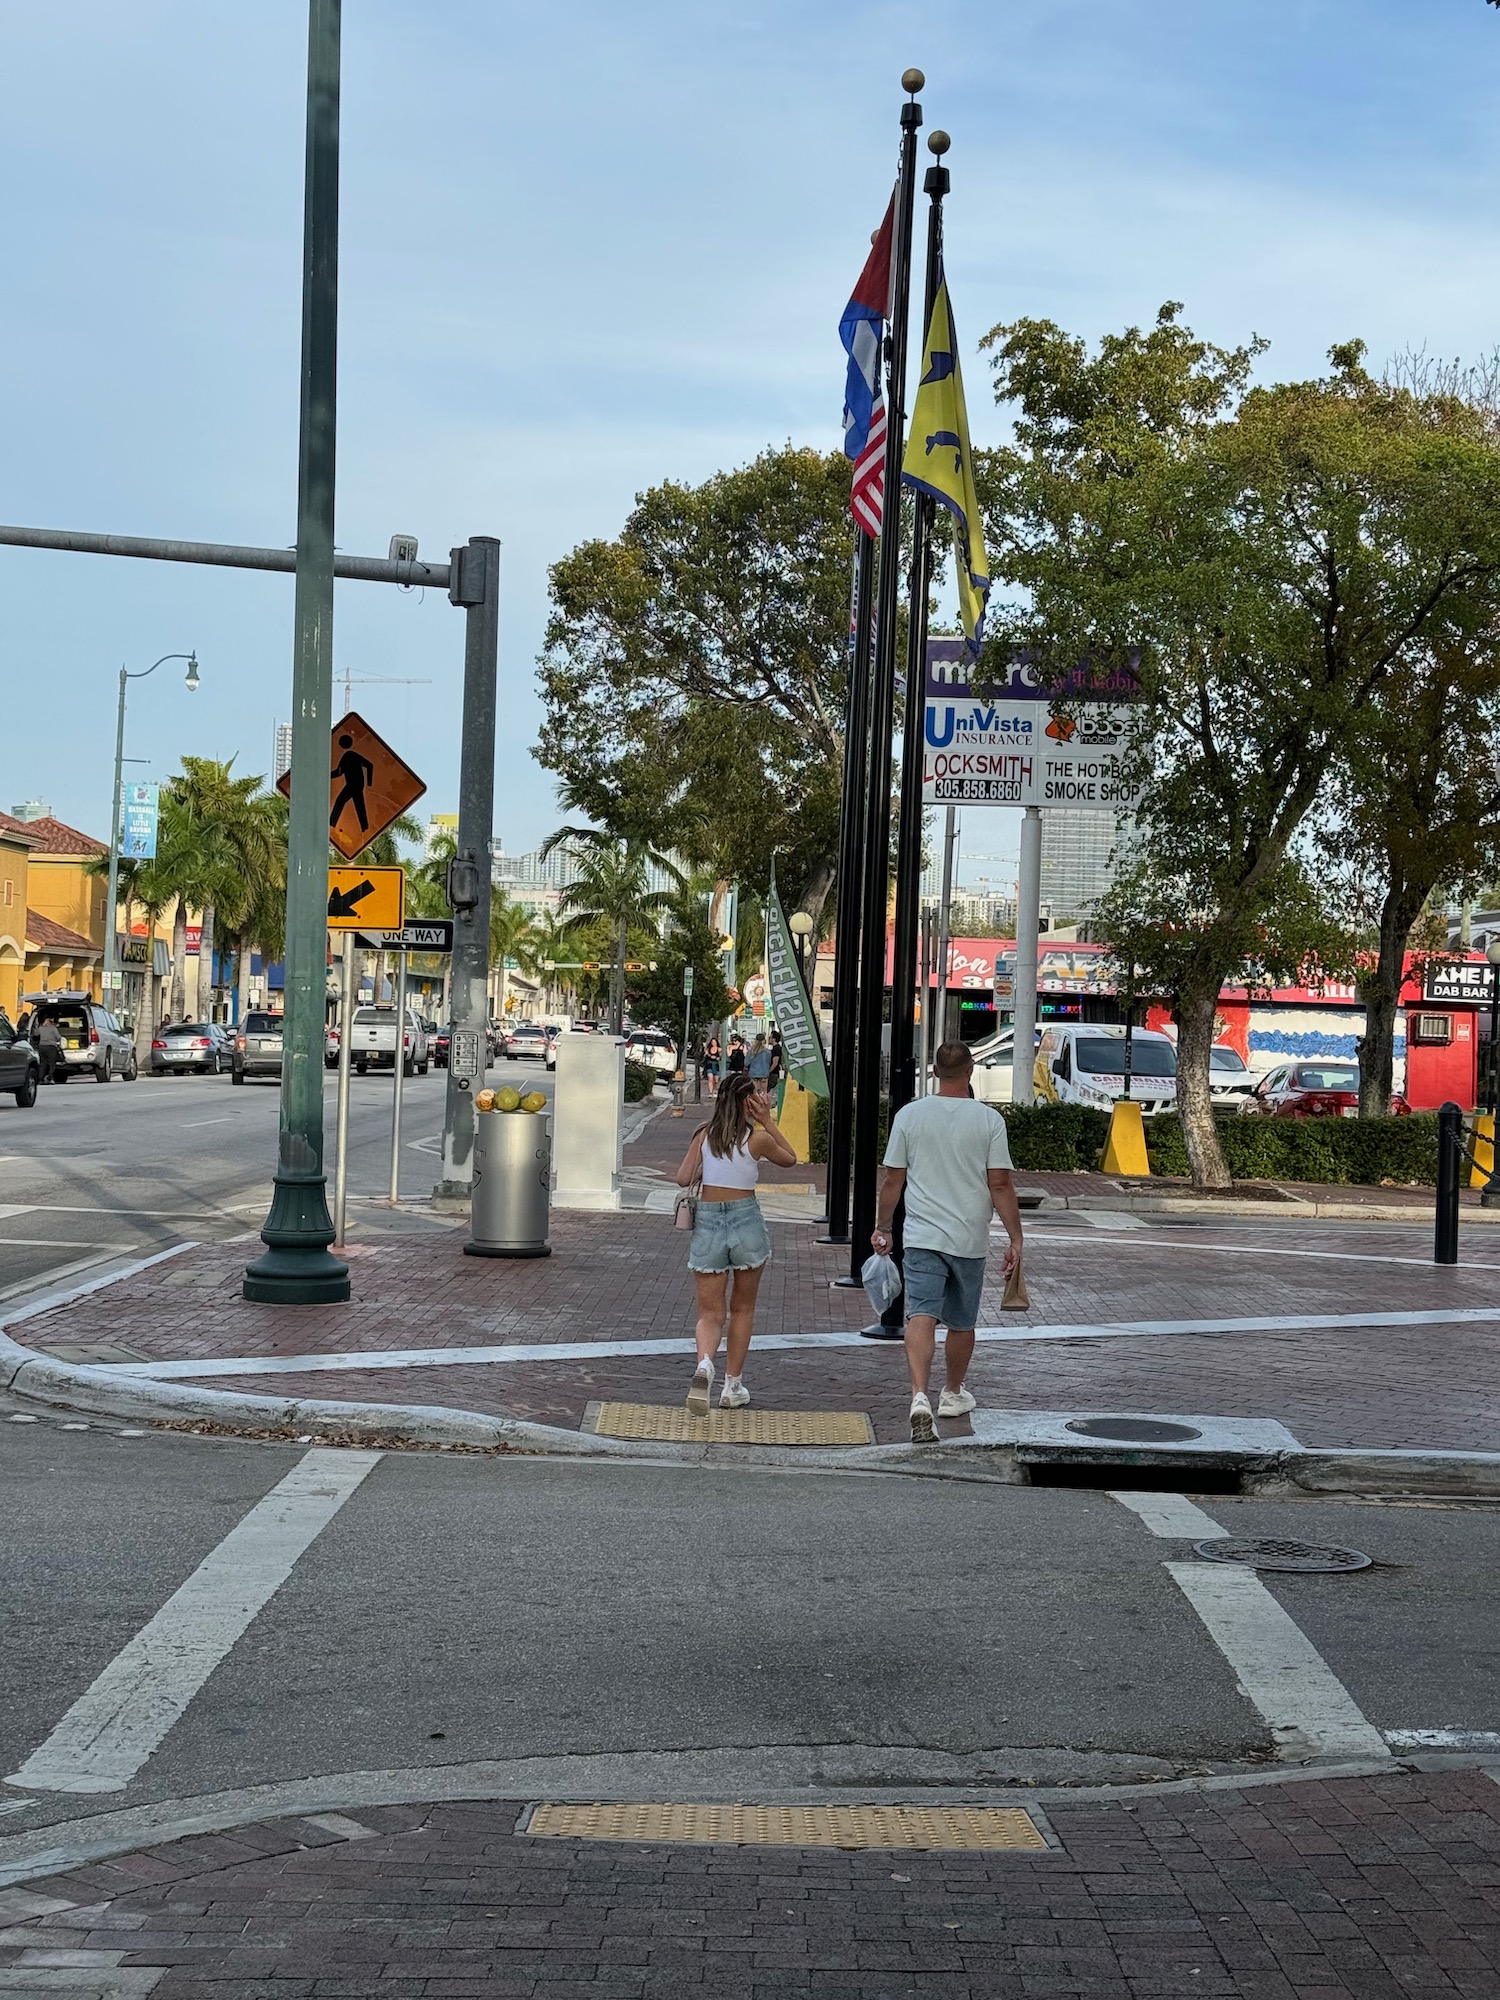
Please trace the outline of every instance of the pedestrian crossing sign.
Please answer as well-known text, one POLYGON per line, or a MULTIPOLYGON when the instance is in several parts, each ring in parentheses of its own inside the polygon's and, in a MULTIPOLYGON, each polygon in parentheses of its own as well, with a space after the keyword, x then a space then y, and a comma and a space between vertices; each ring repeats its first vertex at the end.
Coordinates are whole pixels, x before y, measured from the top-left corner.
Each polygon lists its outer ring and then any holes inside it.
MULTIPOLYGON (((329 840, 337 851, 351 860, 380 835, 426 791, 425 783, 358 713, 350 710, 334 728, 331 735, 329 840)), ((291 788, 290 770, 278 780, 278 788, 289 797, 291 788)))

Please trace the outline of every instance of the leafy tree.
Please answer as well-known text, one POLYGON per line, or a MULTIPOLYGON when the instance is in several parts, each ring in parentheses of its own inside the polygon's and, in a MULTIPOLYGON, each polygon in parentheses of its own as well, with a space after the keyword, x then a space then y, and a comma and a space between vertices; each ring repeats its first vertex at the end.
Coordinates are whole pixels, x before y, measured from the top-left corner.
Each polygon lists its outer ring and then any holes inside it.
POLYGON ((1392 678, 1421 656, 1466 647, 1495 615, 1500 556, 1500 459, 1443 402, 1371 380, 1356 341, 1332 349, 1333 372, 1325 379, 1251 389, 1249 372, 1263 342, 1228 351, 1196 338, 1168 304, 1152 329, 1107 337, 1094 355, 1047 321, 995 328, 997 399, 1017 405, 1015 444, 989 455, 982 473, 989 539, 999 573, 1022 597, 996 618, 1000 646, 1029 645, 1057 684, 1083 660, 1098 668, 1137 667, 1142 698, 1131 706, 1140 857, 1100 919, 1103 934, 1143 963, 1170 994, 1178 1028, 1179 1106, 1196 1182, 1229 1183, 1212 1113, 1208 1072, 1220 986, 1243 966, 1284 961, 1317 943, 1297 875, 1297 842, 1333 770, 1392 678))
POLYGON ((552 610, 540 666, 547 713, 540 746, 541 761, 562 775, 572 808, 628 837, 680 852, 726 876, 765 880, 775 851, 782 881, 815 916, 821 912, 835 873, 853 529, 848 510, 848 463, 842 456, 787 446, 695 487, 668 483, 641 494, 618 539, 585 542, 551 569, 552 610))
POLYGON ((707 896, 701 884, 690 883, 670 899, 663 937, 654 945, 655 969, 627 976, 627 988, 633 1020, 672 1034, 686 1063, 687 1006, 683 988, 684 970, 690 965, 695 973, 690 1021, 705 1026, 726 1016, 732 1004, 724 982, 719 940, 709 925, 707 896))
POLYGON ((618 838, 597 828, 562 827, 547 838, 540 851, 544 857, 565 844, 575 849, 575 876, 563 892, 562 907, 571 914, 570 927, 580 932, 593 925, 608 926, 614 963, 610 989, 610 1031, 619 1035, 623 1022, 626 971, 632 930, 647 931, 655 941, 661 913, 670 906, 671 893, 650 889, 648 868, 654 863, 680 882, 680 872, 671 860, 638 840, 618 838))

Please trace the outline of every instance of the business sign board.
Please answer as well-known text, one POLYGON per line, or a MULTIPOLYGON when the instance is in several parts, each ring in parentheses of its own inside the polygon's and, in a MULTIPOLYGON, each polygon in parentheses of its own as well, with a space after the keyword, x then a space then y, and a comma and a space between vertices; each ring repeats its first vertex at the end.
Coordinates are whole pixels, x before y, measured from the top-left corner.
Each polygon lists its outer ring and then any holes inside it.
POLYGON ((1495 975, 1488 963, 1481 961, 1446 963, 1428 961, 1424 967, 1422 996, 1425 1003, 1453 1005, 1476 1005, 1489 1003, 1495 975))
POLYGON ((1013 661, 1009 679, 981 695, 972 686, 959 639, 928 642, 923 799, 930 804, 1108 808, 1123 814, 1132 807, 1140 790, 1122 775, 1130 727, 1128 703, 1138 690, 1129 674, 1116 674, 1100 685, 1089 685, 1081 674, 1077 677, 1076 702, 1061 708, 1069 693, 1044 684, 1024 658, 1013 661))
POLYGON ((155 783, 133 783, 125 787, 123 801, 123 823, 120 850, 121 859, 148 860, 156 858, 159 817, 159 786, 155 783))

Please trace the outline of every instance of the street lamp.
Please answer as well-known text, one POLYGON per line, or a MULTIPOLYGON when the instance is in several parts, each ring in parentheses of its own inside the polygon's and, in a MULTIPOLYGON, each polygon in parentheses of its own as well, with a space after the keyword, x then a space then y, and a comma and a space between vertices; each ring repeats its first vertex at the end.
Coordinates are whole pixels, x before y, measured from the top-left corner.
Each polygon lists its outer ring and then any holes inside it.
POLYGON ((119 678, 112 814, 110 828, 108 878, 104 947, 103 978, 107 1004, 111 1002, 120 977, 116 931, 120 829, 122 806, 123 744, 128 680, 147 677, 169 660, 184 660, 188 662, 185 685, 189 691, 196 692, 201 682, 195 652, 188 655, 172 653, 159 658, 147 669, 130 674, 122 665, 119 678))
POLYGON ((813 918, 805 911, 797 909, 789 919, 789 927, 795 938, 799 969, 806 984, 806 953, 809 940, 814 930, 813 918))
POLYGON ((1492 1165, 1489 1179, 1480 1194, 1480 1206, 1490 1208, 1500 1206, 1500 1150, 1496 1147, 1495 1126, 1500 1120, 1500 1056, 1500 936, 1493 936, 1486 949, 1486 958, 1491 969, 1491 988, 1489 1038, 1488 1108, 1491 1119, 1491 1142, 1492 1165))

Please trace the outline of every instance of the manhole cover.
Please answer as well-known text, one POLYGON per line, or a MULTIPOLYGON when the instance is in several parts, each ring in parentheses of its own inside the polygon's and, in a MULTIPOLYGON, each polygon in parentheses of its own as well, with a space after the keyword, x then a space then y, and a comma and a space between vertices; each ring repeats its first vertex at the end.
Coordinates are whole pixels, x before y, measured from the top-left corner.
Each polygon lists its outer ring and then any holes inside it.
POLYGON ((1201 1542, 1195 1545, 1196 1554, 1209 1560, 1277 1571, 1312 1573, 1339 1573, 1359 1570, 1372 1565, 1372 1558, 1356 1550, 1337 1546, 1314 1545, 1294 1540, 1275 1538, 1234 1538, 1230 1537, 1201 1542))
POLYGON ((1091 1437, 1129 1442, 1165 1442, 1198 1439, 1203 1433, 1188 1424, 1153 1419, 1102 1417, 1070 1421, 1065 1427, 1072 1432, 1091 1437))

